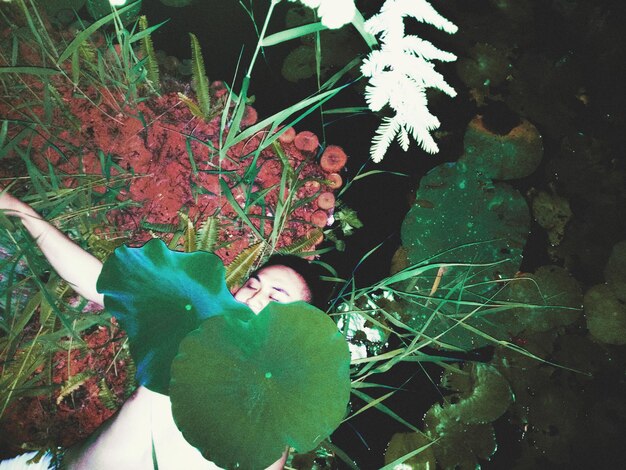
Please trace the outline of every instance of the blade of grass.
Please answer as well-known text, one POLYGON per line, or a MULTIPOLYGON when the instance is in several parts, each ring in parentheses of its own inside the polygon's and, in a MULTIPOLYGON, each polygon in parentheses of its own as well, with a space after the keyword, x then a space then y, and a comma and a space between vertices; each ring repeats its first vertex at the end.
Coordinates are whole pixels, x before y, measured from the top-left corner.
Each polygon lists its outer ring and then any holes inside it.
POLYGON ((360 409, 355 413, 346 419, 349 419, 372 407, 376 408, 380 411, 412 430, 421 433, 421 430, 405 420, 386 406, 382 404, 382 402, 395 394, 396 390, 388 393, 376 399, 374 399, 368 395, 356 389, 352 389, 351 392, 356 396, 364 400, 367 404, 366 406, 360 409))
POLYGON ((254 225, 251 221, 246 213, 242 209, 235 199, 228 185, 221 177, 219 181, 221 189, 233 209, 245 224, 249 226, 253 233, 257 236, 258 240, 264 240, 264 238, 259 231, 254 225))
POLYGON ((292 28, 267 36, 261 40, 261 44, 263 47, 267 47, 275 45, 313 33, 329 29, 320 22, 316 22, 292 28))
POLYGON ((70 42, 57 61, 57 66, 59 66, 67 59, 71 56, 73 52, 79 48, 81 44, 89 38, 97 29, 113 20, 119 15, 134 7, 141 0, 138 0, 122 7, 98 20, 92 24, 76 36, 76 38, 70 42))
POLYGON ((16 66, 14 67, 0 67, 0 74, 7 73, 23 74, 43 76, 48 76, 62 73, 61 71, 54 69, 44 67, 28 66, 16 66))
MULTIPOLYGON (((390 463, 381 468, 380 470, 393 470, 399 468, 403 468, 403 463, 407 460, 419 454, 430 447, 437 442, 438 439, 431 442, 402 456, 390 463)), ((405 465, 408 468, 412 468, 412 466, 405 465)), ((424 434, 420 432, 420 434, 424 434)))

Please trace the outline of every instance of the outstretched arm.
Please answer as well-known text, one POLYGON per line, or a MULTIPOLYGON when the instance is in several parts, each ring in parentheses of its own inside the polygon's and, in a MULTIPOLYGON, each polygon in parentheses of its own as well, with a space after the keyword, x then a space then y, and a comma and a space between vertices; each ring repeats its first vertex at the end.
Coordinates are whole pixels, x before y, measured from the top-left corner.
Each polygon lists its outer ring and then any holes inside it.
POLYGON ((24 226, 36 241, 45 256, 57 273, 71 285, 75 291, 87 299, 103 306, 103 296, 96 291, 96 283, 102 268, 102 263, 95 257, 78 246, 54 226, 41 217, 32 207, 0 189, 0 211, 4 211, 5 215, 18 217, 22 222, 24 226))

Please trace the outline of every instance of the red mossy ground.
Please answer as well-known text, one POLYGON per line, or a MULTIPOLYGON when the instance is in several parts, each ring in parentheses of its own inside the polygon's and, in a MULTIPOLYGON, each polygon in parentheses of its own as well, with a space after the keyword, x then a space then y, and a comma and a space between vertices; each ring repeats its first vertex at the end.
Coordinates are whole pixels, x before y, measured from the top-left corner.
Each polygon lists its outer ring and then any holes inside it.
POLYGON ((0 421, 0 457, 12 455, 25 449, 35 449, 44 446, 69 446, 88 436, 105 420, 109 418, 132 390, 133 382, 127 375, 129 357, 126 349, 122 349, 124 335, 115 325, 113 320, 111 327, 97 327, 82 336, 85 346, 69 351, 56 352, 50 359, 50 373, 52 383, 58 386, 54 391, 38 397, 24 396, 12 402, 0 421), (91 375, 72 392, 60 396, 69 375, 73 376, 88 371, 91 375), (104 381, 111 393, 111 402, 106 405, 100 397, 104 381))

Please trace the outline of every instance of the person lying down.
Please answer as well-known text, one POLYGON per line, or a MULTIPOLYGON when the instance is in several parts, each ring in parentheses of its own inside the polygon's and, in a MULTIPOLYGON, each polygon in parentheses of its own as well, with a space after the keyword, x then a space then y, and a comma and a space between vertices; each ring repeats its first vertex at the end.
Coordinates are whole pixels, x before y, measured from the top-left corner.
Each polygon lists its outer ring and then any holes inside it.
POLYGON ((68 449, 44 454, 36 463, 32 461, 37 453, 28 453, 0 463, 0 470, 57 468, 88 470, 262 468, 283 469, 290 445, 307 452, 333 431, 345 414, 350 391, 348 346, 331 319, 309 304, 315 301, 316 277, 307 262, 299 258, 278 255, 253 273, 232 296, 223 282, 224 269, 219 258, 206 252, 180 253, 168 250, 162 241, 153 240, 140 248, 121 248, 104 263, 79 247, 31 208, 5 191, 0 194, 0 212, 19 218, 55 270, 83 297, 108 309, 127 332, 137 369, 138 388, 111 419, 105 422, 89 439, 68 449), (308 406, 313 417, 319 408, 332 408, 331 414, 302 425, 292 415, 305 414, 308 406), (322 367, 309 367, 320 346, 329 352, 322 367), (306 394, 311 385, 326 387, 322 394, 315 391, 310 399, 306 394), (311 329, 320 332, 321 342, 311 343, 311 329), (332 395, 332 404, 319 402, 320 395, 332 395), (288 409, 292 400, 296 410, 288 409), (309 382, 301 388, 297 382, 309 382))

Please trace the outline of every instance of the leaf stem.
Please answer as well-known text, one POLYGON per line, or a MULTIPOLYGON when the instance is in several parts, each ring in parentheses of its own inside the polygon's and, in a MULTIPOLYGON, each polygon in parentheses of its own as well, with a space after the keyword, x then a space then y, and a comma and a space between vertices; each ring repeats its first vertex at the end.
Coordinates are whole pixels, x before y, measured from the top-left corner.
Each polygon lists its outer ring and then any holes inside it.
POLYGON ((274 9, 276 5, 281 1, 279 0, 271 0, 270 6, 263 25, 257 44, 246 75, 247 79, 251 77, 251 73, 262 45, 263 40, 271 17, 274 9))

